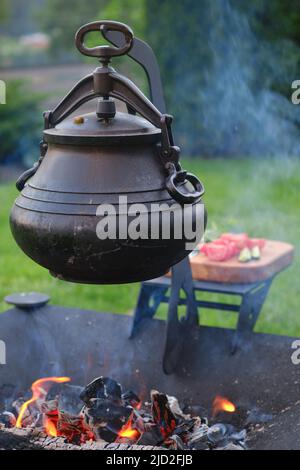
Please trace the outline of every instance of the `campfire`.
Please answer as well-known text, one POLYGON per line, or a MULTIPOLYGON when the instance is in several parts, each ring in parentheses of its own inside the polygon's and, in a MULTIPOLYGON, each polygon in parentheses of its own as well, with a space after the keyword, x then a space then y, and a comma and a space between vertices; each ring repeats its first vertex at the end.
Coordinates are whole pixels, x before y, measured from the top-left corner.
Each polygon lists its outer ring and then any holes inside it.
POLYGON ((71 384, 69 377, 47 377, 36 380, 32 385, 30 397, 13 394, 5 410, 0 413, 0 432, 15 436, 31 436, 31 440, 40 440, 43 435, 47 436, 47 446, 53 438, 53 444, 64 443, 72 447, 100 446, 111 444, 118 446, 134 446, 180 450, 236 449, 243 450, 246 446, 246 430, 225 422, 218 422, 218 417, 235 412, 237 407, 225 397, 218 396, 213 400, 211 420, 197 414, 191 409, 182 408, 176 397, 167 395, 156 390, 151 391, 149 401, 142 401, 137 394, 130 390, 124 391, 119 383, 108 377, 98 377, 84 388, 71 384))

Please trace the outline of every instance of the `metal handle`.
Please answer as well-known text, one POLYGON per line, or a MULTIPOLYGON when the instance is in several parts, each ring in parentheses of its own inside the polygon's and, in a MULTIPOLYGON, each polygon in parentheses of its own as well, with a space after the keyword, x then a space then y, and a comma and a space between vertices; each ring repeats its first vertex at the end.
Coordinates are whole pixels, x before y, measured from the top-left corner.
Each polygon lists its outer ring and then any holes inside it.
POLYGON ((75 42, 76 46, 81 53, 88 56, 96 57, 104 59, 109 60, 110 57, 116 56, 120 56, 126 54, 131 48, 133 44, 134 34, 130 27, 122 23, 114 21, 102 20, 104 21, 100 21, 89 23, 81 27, 76 33, 75 38, 75 42), (117 31, 122 32, 125 38, 125 42, 122 47, 118 47, 110 46, 106 45, 89 48, 84 45, 84 38, 86 34, 94 31, 100 31, 105 38, 103 31, 117 31))
POLYGON ((167 173, 166 186, 171 196, 180 203, 194 203, 203 195, 204 189, 197 177, 182 170, 179 163, 179 148, 174 145, 171 126, 172 117, 160 112, 137 87, 132 81, 124 77, 108 66, 110 57, 124 55, 131 49, 135 38, 132 31, 127 25, 118 22, 105 20, 86 24, 77 31, 75 39, 77 48, 85 55, 101 58, 102 66, 97 68, 93 73, 85 77, 79 82, 75 86, 56 107, 53 111, 45 113, 45 129, 53 127, 68 116, 82 104, 96 97, 111 97, 123 101, 155 126, 161 129, 161 140, 160 156, 167 173), (108 31, 117 31, 125 35, 125 43, 122 47, 106 46, 100 46, 88 49, 84 44, 84 36, 90 31, 101 31, 104 37, 108 31), (193 186, 191 191, 186 187, 188 182, 193 186))
MULTIPOLYGON (((166 108, 159 66, 155 55, 151 47, 147 43, 136 37, 134 37, 132 49, 128 52, 128 56, 132 58, 136 62, 141 65, 145 72, 148 80, 151 101, 157 109, 159 109, 162 114, 166 114, 166 108)), ((115 46, 121 47, 123 43, 123 34, 117 31, 108 31, 105 26, 102 30, 102 35, 115 46)))
POLYGON ((22 191, 25 186, 26 182, 35 174, 39 165, 37 161, 36 163, 34 163, 33 167, 27 170, 20 175, 16 182, 16 188, 19 190, 17 191, 22 191))
POLYGON ((32 168, 30 168, 21 174, 16 183, 16 188, 20 191, 22 191, 26 184, 29 179, 35 174, 41 163, 46 153, 48 147, 47 143, 46 143, 42 140, 40 143, 40 156, 38 161, 33 164, 32 168))
POLYGON ((180 169, 178 171, 173 163, 167 163, 166 167, 167 171, 168 169, 169 175, 166 180, 166 186, 169 193, 173 198, 173 199, 182 204, 189 204, 197 202, 204 194, 205 190, 203 185, 199 179, 193 174, 180 169), (192 186, 192 190, 190 192, 185 185, 189 182, 192 186))

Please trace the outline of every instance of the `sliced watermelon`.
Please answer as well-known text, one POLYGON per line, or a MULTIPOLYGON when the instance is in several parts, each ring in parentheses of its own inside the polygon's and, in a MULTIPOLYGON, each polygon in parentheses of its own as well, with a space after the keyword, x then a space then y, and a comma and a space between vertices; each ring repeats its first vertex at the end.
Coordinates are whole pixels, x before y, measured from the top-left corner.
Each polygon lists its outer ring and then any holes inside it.
POLYGON ((199 245, 199 251, 204 254, 207 255, 207 247, 208 243, 202 243, 204 244, 199 245))
POLYGON ((258 239, 252 238, 248 240, 248 247, 249 249, 253 249, 253 248, 257 247, 261 250, 265 247, 266 241, 265 239, 258 239))
POLYGON ((230 245, 226 244, 220 244, 213 242, 211 242, 206 244, 205 253, 208 258, 212 261, 225 261, 229 259, 233 256, 232 253, 232 248, 230 245))
POLYGON ((230 241, 234 243, 235 243, 236 247, 239 251, 248 246, 249 238, 248 234, 246 233, 241 233, 237 234, 231 233, 225 233, 221 235, 221 239, 229 240, 230 241))
POLYGON ((265 246, 266 240, 262 239, 250 239, 247 233, 241 233, 237 234, 233 233, 223 233, 221 237, 211 242, 205 243, 200 246, 199 250, 208 257, 211 261, 226 261, 239 254, 243 249, 251 250, 254 248, 258 248, 260 251, 265 246))
POLYGON ((226 238, 222 239, 223 238, 220 238, 216 240, 215 239, 213 243, 221 245, 226 245, 228 248, 229 253, 231 253, 231 257, 234 256, 240 252, 238 251, 240 251, 235 242, 233 242, 226 238))

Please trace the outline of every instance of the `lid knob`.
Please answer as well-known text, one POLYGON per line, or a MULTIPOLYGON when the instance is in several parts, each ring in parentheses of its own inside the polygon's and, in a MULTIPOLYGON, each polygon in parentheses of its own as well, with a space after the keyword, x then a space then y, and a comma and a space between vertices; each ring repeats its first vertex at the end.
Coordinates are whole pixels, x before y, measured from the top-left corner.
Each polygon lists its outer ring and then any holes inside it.
POLYGON ((97 107, 96 111, 97 117, 101 120, 106 120, 113 119, 116 113, 116 107, 114 99, 110 98, 100 98, 97 103, 97 107))

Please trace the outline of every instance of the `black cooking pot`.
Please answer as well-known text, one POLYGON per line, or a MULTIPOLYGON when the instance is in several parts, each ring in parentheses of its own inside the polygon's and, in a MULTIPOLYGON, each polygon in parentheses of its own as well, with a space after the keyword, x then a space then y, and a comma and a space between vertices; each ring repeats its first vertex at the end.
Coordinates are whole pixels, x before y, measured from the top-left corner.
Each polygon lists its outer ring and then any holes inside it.
POLYGON ((84 283, 121 283, 145 280, 164 274, 168 269, 186 256, 202 235, 204 227, 204 210, 200 199, 204 191, 200 182, 195 176, 183 171, 179 163, 179 148, 174 146, 171 130, 171 116, 161 113, 129 79, 117 73, 109 64, 111 57, 128 53, 134 42, 133 33, 128 26, 116 22, 100 21, 83 26, 76 34, 76 45, 83 54, 99 57, 101 64, 93 73, 83 78, 58 105, 54 110, 44 114, 45 124, 39 162, 19 178, 16 186, 22 191, 11 211, 11 229, 17 243, 26 254, 57 277, 65 280, 84 283), (84 34, 94 30, 123 32, 126 41, 122 47, 102 46, 89 49, 83 43, 84 34), (69 117, 81 104, 94 98, 98 98, 97 107, 94 113, 69 117), (116 112, 114 97, 126 103, 129 113, 116 112), (196 233, 193 241, 184 233, 184 217, 196 233), (166 237, 163 224, 169 219, 169 233, 166 237), (183 233, 178 235, 181 226, 183 233))

